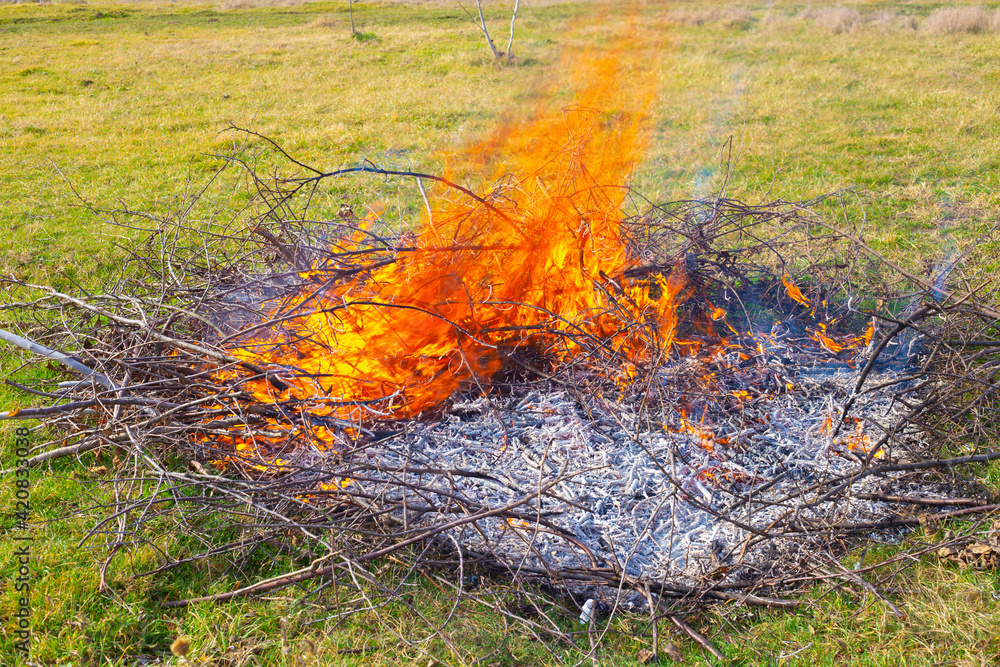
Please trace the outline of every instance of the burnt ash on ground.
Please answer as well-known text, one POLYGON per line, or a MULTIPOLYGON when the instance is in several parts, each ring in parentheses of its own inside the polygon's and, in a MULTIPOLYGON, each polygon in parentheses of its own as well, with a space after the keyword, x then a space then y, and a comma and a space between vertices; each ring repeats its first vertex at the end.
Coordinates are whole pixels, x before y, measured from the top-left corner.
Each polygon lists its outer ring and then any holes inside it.
MULTIPOLYGON (((359 492, 402 507, 419 501, 441 508, 461 497, 452 514, 424 514, 412 507, 392 512, 395 520, 411 529, 469 515, 469 506, 488 511, 517 505, 516 515, 486 516, 448 531, 459 543, 476 552, 493 554, 514 571, 550 572, 560 578, 576 569, 613 567, 642 581, 671 579, 691 586, 722 577, 742 579, 769 570, 775 546, 768 541, 750 545, 759 534, 779 536, 792 522, 816 527, 877 521, 893 514, 890 504, 856 497, 879 492, 884 481, 871 476, 853 487, 851 494, 821 500, 835 481, 863 471, 869 462, 905 461, 911 455, 900 446, 877 445, 877 436, 899 421, 901 405, 894 398, 914 387, 913 366, 900 362, 869 374, 838 434, 833 436, 846 400, 853 395, 864 361, 863 353, 834 355, 813 344, 803 350, 796 342, 770 338, 772 352, 749 355, 719 346, 711 362, 683 357, 660 368, 652 382, 618 391, 597 379, 577 377, 576 390, 546 381, 511 385, 488 395, 455 400, 439 420, 398 423, 396 431, 365 447, 358 459, 349 455, 335 466, 345 476, 365 468, 364 481, 353 480, 359 492), (399 470, 412 470, 407 479, 418 491, 401 486, 399 470)), ((301 461, 313 468, 325 468, 323 452, 301 461)), ((918 486, 909 491, 936 495, 918 486)))

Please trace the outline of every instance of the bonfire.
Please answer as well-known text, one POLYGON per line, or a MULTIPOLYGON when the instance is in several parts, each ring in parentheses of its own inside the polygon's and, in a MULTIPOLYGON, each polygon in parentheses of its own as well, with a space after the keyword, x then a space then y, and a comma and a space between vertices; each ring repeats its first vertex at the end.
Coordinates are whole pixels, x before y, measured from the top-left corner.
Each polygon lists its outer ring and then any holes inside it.
MULTIPOLYGON (((4 418, 40 420, 52 440, 35 453, 33 463, 110 447, 122 455, 113 476, 147 479, 110 511, 122 521, 97 525, 90 538, 107 540, 107 560, 157 536, 146 524, 156 511, 203 518, 203 553, 181 559, 166 552, 158 573, 198 558, 233 558, 257 548, 292 554, 303 568, 204 599, 222 600, 315 581, 356 592, 361 608, 413 603, 399 596, 400 584, 431 565, 456 593, 548 634, 567 637, 538 607, 530 618, 473 584, 473 573, 544 582, 580 608, 591 598, 605 610, 644 604, 714 650, 672 610, 674 600, 734 600, 766 606, 795 606, 779 594, 783 585, 829 575, 844 536, 891 540, 922 520, 971 514, 995 507, 983 493, 959 494, 952 480, 932 472, 999 456, 986 446, 994 430, 997 314, 991 285, 964 274, 957 260, 924 278, 890 262, 864 243, 862 228, 833 225, 813 212, 817 202, 748 204, 723 196, 649 206, 628 185, 643 150, 650 87, 633 85, 625 97, 615 77, 628 63, 616 57, 578 59, 582 87, 575 104, 499 130, 438 176, 368 164, 327 173, 290 158, 291 175, 265 178, 234 156, 226 168, 246 167, 262 211, 256 217, 196 228, 183 217, 159 220, 104 295, 71 294, 14 280, 5 283, 23 331, 3 339, 65 364, 71 376, 54 386, 23 387, 52 403, 5 414, 4 418), (309 215, 313 192, 330 182, 369 173, 433 184, 421 222, 398 234, 375 212, 315 222, 309 215), (239 538, 220 544, 213 527, 240 525, 239 538)), ((246 133, 285 158, 277 143, 246 133)))

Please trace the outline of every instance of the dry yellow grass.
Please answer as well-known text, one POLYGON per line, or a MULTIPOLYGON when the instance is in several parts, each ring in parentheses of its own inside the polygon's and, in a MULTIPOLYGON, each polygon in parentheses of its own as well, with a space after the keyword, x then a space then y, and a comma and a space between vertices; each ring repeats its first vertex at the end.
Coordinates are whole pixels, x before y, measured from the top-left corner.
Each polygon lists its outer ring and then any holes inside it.
POLYGON ((873 29, 883 32, 898 30, 910 31, 920 29, 923 33, 935 35, 980 34, 1000 31, 1000 10, 990 10, 980 6, 952 6, 935 9, 922 19, 913 13, 907 13, 885 8, 878 9, 862 14, 857 8, 839 5, 827 7, 808 7, 798 12, 796 19, 812 21, 818 29, 836 34, 855 33, 865 29, 873 29))
POLYGON ((699 26, 707 24, 717 24, 728 27, 747 27, 754 19, 754 15, 749 9, 741 7, 728 7, 724 8, 711 8, 707 9, 689 8, 672 10, 668 14, 668 20, 673 23, 685 26, 699 26))
POLYGON ((902 14, 892 10, 886 9, 877 10, 865 17, 865 26, 877 30, 885 32, 893 30, 915 30, 919 27, 919 22, 916 16, 912 15, 902 14))
POLYGON ((1000 11, 996 12, 986 10, 981 6, 964 6, 960 7, 945 7, 933 11, 923 23, 922 28, 925 32, 932 34, 955 34, 970 33, 975 34, 993 32, 1000 28, 1000 11))
POLYGON ((822 8, 809 8, 799 13, 798 18, 808 20, 813 20, 816 26, 821 29, 836 34, 850 33, 862 30, 863 22, 861 14, 855 9, 841 6, 822 8))

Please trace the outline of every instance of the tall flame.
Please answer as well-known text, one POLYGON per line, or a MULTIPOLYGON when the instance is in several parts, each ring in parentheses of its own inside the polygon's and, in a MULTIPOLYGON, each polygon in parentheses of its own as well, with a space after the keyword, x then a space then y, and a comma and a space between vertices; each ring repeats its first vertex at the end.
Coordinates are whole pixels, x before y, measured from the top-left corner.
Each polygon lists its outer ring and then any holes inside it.
MULTIPOLYGON (((455 390, 471 382, 486 384, 512 349, 531 344, 557 360, 579 354, 582 340, 598 341, 634 363, 671 343, 677 328, 677 307, 685 298, 686 277, 682 268, 638 282, 624 277, 634 263, 621 239, 622 209, 630 173, 645 144, 644 114, 656 88, 635 37, 602 54, 575 54, 562 65, 576 93, 573 105, 553 109, 543 103, 528 122, 504 126, 454 160, 448 173, 478 173, 499 186, 483 201, 464 196, 433 208, 417 236, 415 250, 357 280, 325 287, 330 275, 322 264, 303 274, 313 285, 272 314, 286 319, 278 336, 243 342, 236 355, 259 364, 286 369, 280 376, 289 389, 281 391, 261 379, 247 383, 257 398, 268 403, 290 398, 310 401, 311 415, 354 416, 347 403, 379 403, 379 410, 400 417, 416 415, 446 400, 455 390)), ((352 242, 361 243, 366 229, 352 242)))

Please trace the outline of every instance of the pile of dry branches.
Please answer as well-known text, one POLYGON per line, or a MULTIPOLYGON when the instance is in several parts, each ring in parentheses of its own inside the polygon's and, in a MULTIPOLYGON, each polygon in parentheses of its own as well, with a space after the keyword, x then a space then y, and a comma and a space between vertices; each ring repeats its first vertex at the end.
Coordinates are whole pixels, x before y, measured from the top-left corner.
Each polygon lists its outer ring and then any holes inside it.
MULTIPOLYGON (((729 554, 771 544, 772 568, 747 570, 731 559, 699 576, 653 577, 603 557, 551 518, 551 504, 568 502, 561 490, 575 473, 540 467, 536 484, 497 506, 468 491, 486 472, 422 456, 408 437, 421 423, 447 418, 454 401, 531 391, 563 391, 588 412, 583 390, 638 404, 655 393, 661 403, 706 401, 696 376, 677 370, 682 344, 654 351, 623 387, 614 371, 625 362, 616 351, 590 335, 577 335, 578 357, 558 359, 528 345, 505 350, 504 369, 418 420, 379 419, 379 405, 366 405, 354 422, 321 421, 344 442, 336 451, 311 448, 300 439, 253 452, 226 447, 233 433, 265 432, 279 424, 301 433, 318 427, 306 401, 265 403, 246 391, 246 382, 263 378, 279 391, 292 370, 259 365, 232 352, 248 334, 281 327, 273 306, 292 294, 359 279, 415 250, 410 237, 385 230, 344 251, 337 240, 358 235, 359 224, 349 207, 336 220, 311 220, 310 205, 317 189, 352 172, 437 181, 453 196, 490 206, 504 188, 482 197, 437 177, 369 166, 326 174, 292 161, 301 176, 266 177, 234 159, 230 167, 244 167, 256 195, 256 215, 203 226, 182 216, 154 219, 124 211, 103 213, 118 223, 147 233, 101 293, 61 290, 5 278, 6 310, 19 333, 2 332, 3 340, 32 352, 30 363, 55 359, 66 369, 62 381, 12 382, 37 404, 1 416, 29 420, 49 439, 34 452, 33 465, 94 450, 116 453, 106 482, 116 499, 88 537, 107 546, 102 575, 113 558, 150 544, 163 555, 154 575, 202 559, 223 559, 242 569, 251 553, 300 566, 238 589, 198 599, 226 600, 296 585, 316 602, 332 590, 331 618, 399 603, 422 613, 402 592, 413 577, 429 577, 457 605, 474 602, 536 634, 573 643, 571 631, 541 608, 526 582, 534 580, 567 594, 567 605, 595 596, 614 609, 639 595, 656 618, 666 617, 710 651, 715 649, 676 614, 677 601, 733 600, 759 605, 795 607, 777 592, 817 579, 839 577, 852 586, 871 588, 860 574, 836 569, 838 537, 893 538, 924 520, 973 515, 998 508, 959 467, 1000 457, 995 448, 1000 364, 997 286, 967 267, 983 266, 984 241, 925 277, 895 265, 864 243, 862 226, 838 228, 811 212, 818 202, 751 205, 725 198, 650 206, 623 223, 623 239, 634 259, 633 268, 615 280, 644 281, 686 270, 696 297, 685 303, 679 339, 704 346, 726 344, 744 351, 758 378, 779 376, 759 337, 779 321, 801 329, 818 318, 846 332, 861 332, 874 317, 876 332, 865 348, 840 358, 855 371, 853 389, 838 406, 832 437, 852 424, 859 399, 876 390, 892 398, 893 413, 868 428, 872 438, 843 471, 765 501, 780 516, 765 527, 745 525, 738 510, 761 502, 766 485, 730 476, 713 478, 713 498, 703 501, 681 488, 677 497, 744 531, 729 554), (562 565, 489 549, 498 521, 518 531, 529 555, 542 534, 576 549, 580 560, 562 565), (825 509, 859 495, 892 508, 877 521, 854 522, 825 509), (178 527, 201 546, 179 555, 164 550, 178 527), (475 576, 513 574, 505 593, 473 585, 475 576), (719 304, 728 312, 728 329, 703 327, 719 304), (908 495, 895 490, 917 484, 938 492, 908 495), (803 545, 814 551, 808 562, 796 556, 803 545), (304 270, 323 265, 322 276, 304 270)), ((633 445, 652 429, 656 408, 647 402, 637 416, 633 445)), ((442 623, 427 618, 428 635, 440 633, 442 623)))

